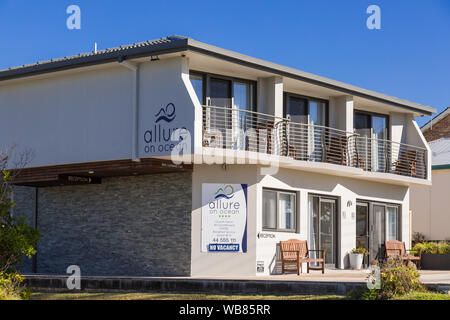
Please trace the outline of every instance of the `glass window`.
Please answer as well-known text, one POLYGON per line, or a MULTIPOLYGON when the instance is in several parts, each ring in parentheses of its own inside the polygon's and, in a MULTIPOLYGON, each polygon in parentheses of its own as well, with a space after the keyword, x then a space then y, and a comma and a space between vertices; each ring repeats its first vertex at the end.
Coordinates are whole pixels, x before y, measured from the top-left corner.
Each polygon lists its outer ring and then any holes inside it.
POLYGON ((279 229, 285 229, 290 230, 294 229, 294 208, 295 210, 294 195, 292 194, 285 194, 283 193, 279 195, 279 209, 280 207, 279 216, 279 229))
POLYGON ((397 240, 397 232, 398 228, 397 219, 397 207, 387 207, 387 229, 386 240, 397 240))
POLYGON ((263 191, 263 227, 265 228, 272 229, 276 229, 277 227, 276 221, 277 205, 277 193, 272 191, 268 191, 267 190, 263 191))
POLYGON ((295 231, 296 209, 296 194, 273 190, 263 190, 263 229, 271 229, 283 231, 288 230, 295 231))
POLYGON ((238 82, 234 82, 233 85, 233 92, 234 104, 235 108, 242 110, 252 111, 253 104, 252 99, 253 101, 253 85, 245 83, 238 82))
POLYGON ((326 124, 326 105, 324 102, 310 101, 309 102, 310 123, 314 125, 318 125, 325 126, 326 124))
POLYGON ((199 75, 190 75, 190 79, 193 87, 201 104, 203 104, 203 77, 199 75))

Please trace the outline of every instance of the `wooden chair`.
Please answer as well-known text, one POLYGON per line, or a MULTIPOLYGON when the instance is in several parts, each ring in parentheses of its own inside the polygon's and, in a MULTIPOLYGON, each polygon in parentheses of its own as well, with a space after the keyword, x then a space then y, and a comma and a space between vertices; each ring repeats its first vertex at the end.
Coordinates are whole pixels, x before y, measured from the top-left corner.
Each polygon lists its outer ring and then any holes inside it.
POLYGON ((400 152, 399 157, 393 164, 395 168, 395 173, 401 175, 406 175, 414 177, 417 176, 417 151, 415 150, 405 150, 400 152))
POLYGON ((324 274, 325 264, 325 250, 308 250, 307 241, 303 240, 291 239, 286 241, 280 241, 281 260, 282 266, 282 274, 284 274, 287 269, 287 265, 295 265, 295 270, 297 271, 297 275, 299 275, 301 271, 301 264, 307 262, 307 273, 309 273, 309 270, 321 270, 324 274), (318 252, 322 254, 322 258, 311 258, 309 252, 318 252), (320 267, 311 267, 310 264, 314 262, 322 263, 320 267))
POLYGON ((421 255, 419 251, 418 256, 415 256, 407 253, 411 250, 406 250, 405 243, 397 240, 388 240, 390 241, 385 241, 385 247, 386 257, 387 259, 392 258, 398 258, 407 263, 408 261, 412 261, 417 263, 417 266, 419 270, 421 267, 421 255))
POLYGON ((347 137, 343 136, 337 137, 331 136, 328 144, 326 147, 326 162, 336 164, 343 165, 347 165, 347 160, 348 144, 347 137))

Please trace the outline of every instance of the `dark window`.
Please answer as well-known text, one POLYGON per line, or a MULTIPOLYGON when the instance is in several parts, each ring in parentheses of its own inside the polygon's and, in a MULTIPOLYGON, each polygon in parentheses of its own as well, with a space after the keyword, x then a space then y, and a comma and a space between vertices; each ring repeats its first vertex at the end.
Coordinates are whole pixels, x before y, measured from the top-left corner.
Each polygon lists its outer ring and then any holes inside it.
POLYGON ((204 80, 202 75, 191 74, 190 76, 190 80, 194 89, 201 104, 204 104, 204 80))

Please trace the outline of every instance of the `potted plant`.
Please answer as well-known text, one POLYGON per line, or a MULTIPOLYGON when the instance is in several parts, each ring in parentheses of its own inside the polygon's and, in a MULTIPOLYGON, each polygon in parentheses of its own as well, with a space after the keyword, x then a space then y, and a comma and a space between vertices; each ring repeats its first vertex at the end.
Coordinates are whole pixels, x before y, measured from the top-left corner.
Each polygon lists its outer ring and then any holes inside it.
POLYGON ((364 256, 368 256, 368 252, 365 248, 359 247, 360 248, 356 248, 352 249, 349 255, 350 265, 352 269, 361 269, 364 256))
POLYGON ((435 243, 437 242, 423 242, 415 245, 412 251, 420 252, 421 256, 421 263, 422 269, 429 270, 450 270, 450 244, 445 242, 435 243))

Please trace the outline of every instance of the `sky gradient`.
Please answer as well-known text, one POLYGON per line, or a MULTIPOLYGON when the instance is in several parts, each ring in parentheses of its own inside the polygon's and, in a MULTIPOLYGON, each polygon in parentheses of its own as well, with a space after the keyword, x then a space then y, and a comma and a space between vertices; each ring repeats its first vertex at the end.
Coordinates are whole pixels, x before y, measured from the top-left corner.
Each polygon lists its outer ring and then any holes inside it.
MULTIPOLYGON (((46 1, 0 0, 0 27, 1 33, 0 50, 0 69, 79 53, 93 50, 96 41, 100 49, 177 34, 191 37, 197 40, 249 55, 418 103, 431 106, 441 111, 450 104, 450 0, 425 1, 421 0, 356 0, 338 1, 332 0, 298 1, 194 1, 145 1, 129 0, 125 2, 101 0, 66 1, 62 0, 46 1), (66 26, 66 8, 73 4, 81 7, 81 30, 68 30, 66 26), (375 4, 381 8, 381 30, 370 30, 366 28, 367 6, 375 4)), ((416 118, 420 126, 428 121, 430 117, 416 118)))

